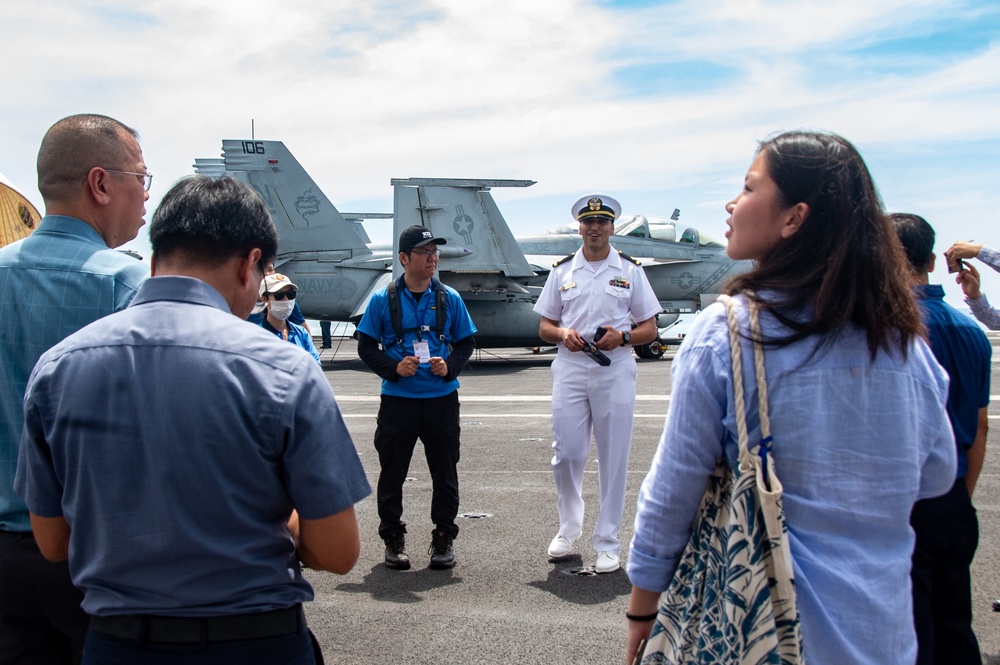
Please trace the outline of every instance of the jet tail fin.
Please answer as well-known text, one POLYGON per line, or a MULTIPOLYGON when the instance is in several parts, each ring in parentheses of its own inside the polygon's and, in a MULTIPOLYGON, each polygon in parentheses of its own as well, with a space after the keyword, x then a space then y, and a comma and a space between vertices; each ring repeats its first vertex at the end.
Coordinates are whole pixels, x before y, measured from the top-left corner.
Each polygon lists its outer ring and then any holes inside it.
POLYGON ((212 176, 231 175, 252 186, 263 198, 268 206, 279 233, 279 255, 307 252, 349 251, 352 257, 371 253, 365 242, 367 238, 359 224, 348 222, 330 201, 281 141, 233 140, 223 140, 223 159, 197 159, 195 165, 196 173, 212 176))
POLYGON ((394 255, 398 250, 398 237, 402 230, 413 225, 424 225, 436 236, 445 238, 448 243, 439 248, 442 253, 438 271, 452 273, 473 273, 501 275, 510 278, 531 278, 534 274, 489 191, 490 187, 526 187, 535 183, 529 180, 498 180, 409 178, 391 180, 394 190, 394 255))

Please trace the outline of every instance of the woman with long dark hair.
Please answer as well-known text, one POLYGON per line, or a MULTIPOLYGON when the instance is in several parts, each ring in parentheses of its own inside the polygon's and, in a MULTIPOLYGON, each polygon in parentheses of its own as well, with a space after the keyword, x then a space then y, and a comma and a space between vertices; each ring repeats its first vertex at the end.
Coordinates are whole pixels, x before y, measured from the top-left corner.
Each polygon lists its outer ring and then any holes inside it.
MULTIPOLYGON (((759 307, 775 469, 784 489, 783 506, 787 523, 804 652, 808 663, 913 663, 916 656, 909 577, 913 536, 908 517, 916 499, 947 492, 955 476, 955 446, 944 406, 948 381, 923 339, 919 311, 906 282, 907 264, 864 161, 852 144, 837 135, 798 131, 777 135, 761 143, 740 194, 728 204, 728 256, 756 261, 755 267, 727 285, 739 314, 744 358, 752 358, 747 308, 751 301, 759 307)), ((642 618, 656 612, 660 594, 669 586, 708 478, 718 457, 736 465, 737 433, 726 308, 715 303, 700 315, 673 362, 671 407, 657 452, 640 492, 628 570, 633 587, 628 614, 642 618)), ((743 362, 750 447, 761 440, 753 362, 743 362)), ((653 620, 629 621, 626 663, 653 625, 653 620)))

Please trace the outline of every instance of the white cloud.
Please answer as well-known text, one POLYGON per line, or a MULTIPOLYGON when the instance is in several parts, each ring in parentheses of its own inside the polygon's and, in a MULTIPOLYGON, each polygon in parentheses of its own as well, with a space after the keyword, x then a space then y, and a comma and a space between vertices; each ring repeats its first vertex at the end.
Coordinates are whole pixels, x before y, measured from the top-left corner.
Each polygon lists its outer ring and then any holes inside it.
POLYGON ((807 127, 838 131, 860 146, 896 207, 919 202, 941 212, 945 233, 988 238, 993 229, 976 229, 998 175, 1000 44, 982 39, 1000 22, 999 10, 990 2, 887 0, 668 2, 622 10, 579 0, 510 0, 504 4, 450 0, 212 3, 190 0, 154 0, 140 6, 116 0, 101 3, 37 0, 31 3, 5 3, 0 10, 6 38, 0 46, 6 95, 0 103, 0 169, 35 200, 33 163, 41 135, 59 117, 82 111, 104 112, 138 128, 148 166, 156 174, 150 210, 172 181, 190 172, 194 157, 218 156, 222 138, 248 138, 253 119, 257 137, 283 140, 339 207, 389 210, 392 199, 389 178, 412 176, 530 178, 539 182, 528 190, 496 190, 496 198, 524 215, 522 224, 563 223, 567 204, 589 188, 618 193, 630 211, 667 215, 678 204, 686 221, 719 226, 722 202, 734 193, 758 140, 780 129, 807 127), (964 165, 950 158, 946 175, 922 166, 959 145, 981 163, 964 165), (947 196, 934 200, 926 194, 947 179, 947 196), (952 43, 964 29, 974 36, 967 47, 952 43), (945 55, 917 46, 948 44, 945 55))

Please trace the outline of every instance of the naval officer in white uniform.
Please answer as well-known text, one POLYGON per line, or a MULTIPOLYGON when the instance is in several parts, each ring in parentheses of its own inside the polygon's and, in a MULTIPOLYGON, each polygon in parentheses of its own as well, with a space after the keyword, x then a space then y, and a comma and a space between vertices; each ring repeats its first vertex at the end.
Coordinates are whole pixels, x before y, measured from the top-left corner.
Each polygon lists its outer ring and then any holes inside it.
POLYGON ((620 569, 618 532, 623 513, 635 397, 636 364, 631 346, 649 343, 657 337, 655 317, 662 309, 638 262, 613 248, 609 241, 622 208, 615 199, 601 194, 581 197, 571 208, 584 240, 582 248, 554 265, 533 311, 541 315, 539 334, 544 341, 558 345, 558 354, 552 364, 553 452, 552 465, 558 496, 559 530, 547 550, 551 561, 569 556, 583 528, 584 504, 582 497, 583 476, 590 449, 592 431, 597 450, 600 508, 591 543, 597 555, 595 570, 602 574, 620 569), (587 345, 591 344, 611 361, 606 365, 596 362, 587 345))

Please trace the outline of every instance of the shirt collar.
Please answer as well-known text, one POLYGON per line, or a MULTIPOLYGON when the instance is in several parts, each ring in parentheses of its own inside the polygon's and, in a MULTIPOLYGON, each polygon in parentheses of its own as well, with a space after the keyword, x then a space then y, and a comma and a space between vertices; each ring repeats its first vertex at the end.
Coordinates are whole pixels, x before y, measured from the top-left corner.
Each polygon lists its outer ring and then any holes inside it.
POLYGON ((144 281, 131 303, 130 307, 151 302, 162 301, 173 301, 210 306, 231 314, 230 307, 218 291, 204 281, 192 277, 180 276, 154 276, 144 281))
POLYGON ((942 285, 936 284, 918 284, 913 286, 913 290, 916 297, 922 299, 934 299, 943 300, 945 293, 942 285))
MULTIPOLYGON (((609 246, 609 254, 606 260, 606 266, 615 269, 621 268, 622 264, 622 260, 618 252, 613 246, 609 246)), ((590 262, 585 258, 582 246, 575 254, 572 263, 572 270, 576 270, 588 266, 590 262)))
POLYGON ((62 215, 46 215, 39 224, 36 233, 51 233, 71 235, 81 237, 107 248, 107 244, 98 231, 84 221, 74 217, 62 215))
MULTIPOLYGON (((397 292, 400 293, 404 291, 409 291, 404 279, 405 275, 401 274, 400 277, 395 280, 396 284, 397 292)), ((438 281, 433 277, 432 277, 427 291, 432 292, 436 292, 438 288, 438 281)))

